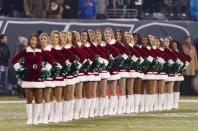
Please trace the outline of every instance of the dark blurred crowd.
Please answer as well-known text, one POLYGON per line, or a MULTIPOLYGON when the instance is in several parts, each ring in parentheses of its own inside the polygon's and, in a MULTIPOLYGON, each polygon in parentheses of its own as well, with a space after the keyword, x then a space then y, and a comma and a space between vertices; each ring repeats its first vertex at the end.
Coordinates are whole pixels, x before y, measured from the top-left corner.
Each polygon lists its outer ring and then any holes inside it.
POLYGON ((53 18, 57 19, 72 18, 81 18, 85 19, 104 18, 109 18, 112 14, 107 11, 113 10, 115 16, 115 11, 122 10, 122 15, 117 15, 114 18, 121 18, 119 17, 126 18, 122 16, 125 12, 126 15, 128 10, 133 13, 131 14, 137 13, 134 15, 130 15, 129 18, 136 17, 141 17, 145 14, 162 13, 167 15, 182 14, 185 16, 190 14, 189 9, 191 4, 193 5, 192 10, 195 11, 197 7, 191 2, 195 2, 198 0, 0 0, 0 16, 11 17, 19 17, 42 18, 53 18))

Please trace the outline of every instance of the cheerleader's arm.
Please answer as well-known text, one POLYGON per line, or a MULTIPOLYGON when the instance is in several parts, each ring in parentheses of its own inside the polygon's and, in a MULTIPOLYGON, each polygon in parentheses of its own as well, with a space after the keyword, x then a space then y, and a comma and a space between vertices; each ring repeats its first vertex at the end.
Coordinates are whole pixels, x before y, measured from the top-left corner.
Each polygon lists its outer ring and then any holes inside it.
POLYGON ((13 66, 16 71, 20 69, 18 68, 21 68, 21 66, 19 62, 20 59, 24 57, 25 57, 26 50, 24 49, 21 51, 12 58, 12 62, 13 66))

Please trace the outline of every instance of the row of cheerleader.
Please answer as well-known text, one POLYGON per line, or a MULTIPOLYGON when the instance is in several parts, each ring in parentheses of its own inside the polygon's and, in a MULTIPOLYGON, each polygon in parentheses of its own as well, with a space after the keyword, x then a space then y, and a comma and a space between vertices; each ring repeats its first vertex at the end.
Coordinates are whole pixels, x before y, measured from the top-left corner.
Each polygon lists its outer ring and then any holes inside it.
POLYGON ((157 36, 149 35, 140 37, 137 33, 123 32, 120 30, 113 32, 112 28, 107 28, 103 31, 99 29, 94 31, 90 29, 81 32, 73 31, 64 32, 52 31, 50 35, 43 33, 39 36, 32 34, 29 39, 26 47, 20 52, 13 57, 12 61, 17 77, 22 88, 25 88, 26 100, 27 124, 43 124, 65 122, 82 118, 86 118, 101 117, 107 115, 120 115, 128 113, 148 112, 158 110, 165 110, 178 109, 179 95, 179 89, 181 81, 183 81, 183 73, 187 68, 191 59, 188 55, 177 49, 177 43, 170 37, 165 37, 162 42, 157 36), (35 103, 32 102, 34 98, 35 103))

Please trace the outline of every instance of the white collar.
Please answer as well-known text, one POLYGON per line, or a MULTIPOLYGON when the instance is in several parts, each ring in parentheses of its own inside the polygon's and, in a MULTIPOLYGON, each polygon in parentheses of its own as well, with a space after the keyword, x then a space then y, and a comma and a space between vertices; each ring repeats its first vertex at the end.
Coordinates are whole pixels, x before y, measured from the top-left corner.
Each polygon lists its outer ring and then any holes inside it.
POLYGON ((42 50, 46 51, 51 51, 51 48, 53 48, 49 45, 48 44, 45 48, 45 49, 42 50))
POLYGON ((131 47, 135 46, 131 43, 127 44, 131 47))
POLYGON ((140 48, 142 48, 142 45, 137 46, 140 48))
POLYGON ((113 39, 108 43, 111 45, 116 43, 116 41, 117 40, 113 39))
POLYGON ((90 47, 90 43, 88 42, 85 44, 83 45, 86 47, 90 47))
POLYGON ((145 47, 149 50, 152 48, 149 46, 145 47))
POLYGON ((158 48, 162 51, 164 51, 164 48, 160 48, 162 47, 158 48))
POLYGON ((27 48, 26 46, 26 52, 33 52, 33 53, 37 52, 41 52, 41 49, 36 48, 34 51, 29 45, 27 48))
POLYGON ((61 46, 58 45, 54 47, 54 49, 59 50, 61 50, 61 46))
POLYGON ((156 46, 152 46, 153 49, 156 49, 156 46))
POLYGON ((106 46, 106 44, 103 40, 100 44, 102 47, 106 46))
POLYGON ((66 44, 64 47, 64 48, 69 49, 72 47, 72 44, 66 44))

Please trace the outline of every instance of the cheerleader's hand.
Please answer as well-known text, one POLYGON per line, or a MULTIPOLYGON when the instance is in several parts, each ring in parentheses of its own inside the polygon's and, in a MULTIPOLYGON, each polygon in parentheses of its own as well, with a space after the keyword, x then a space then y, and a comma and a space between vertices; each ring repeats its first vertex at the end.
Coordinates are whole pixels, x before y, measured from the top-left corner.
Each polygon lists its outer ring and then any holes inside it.
POLYGON ((170 60, 168 60, 169 65, 170 64, 174 64, 174 62, 171 58, 170 60))
POLYGON ((140 62, 141 64, 144 60, 141 56, 140 58, 140 62))
POLYGON ((83 62, 83 64, 87 62, 87 60, 86 58, 83 62))
POLYGON ((109 62, 108 60, 104 59, 104 63, 106 67, 107 66, 109 62))
POLYGON ((104 59, 100 57, 98 57, 98 60, 101 65, 104 61, 104 59))
POLYGON ((16 72, 17 71, 21 68, 20 62, 19 64, 18 62, 13 65, 13 66, 16 72))
POLYGON ((92 62, 89 58, 88 60, 90 64, 90 66, 93 62, 93 60, 92 62))
POLYGON ((138 58, 134 55, 131 57, 132 61, 137 62, 138 60, 138 58))
POLYGON ((57 67, 61 68, 63 67, 59 64, 61 63, 57 63, 57 67))
POLYGON ((114 60, 115 59, 111 53, 110 58, 114 60))
POLYGON ((163 58, 159 57, 158 59, 157 57, 157 61, 162 64, 166 63, 165 62, 163 58))
POLYGON ((65 61, 66 65, 70 65, 71 63, 68 59, 65 61))

